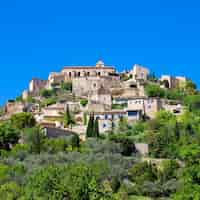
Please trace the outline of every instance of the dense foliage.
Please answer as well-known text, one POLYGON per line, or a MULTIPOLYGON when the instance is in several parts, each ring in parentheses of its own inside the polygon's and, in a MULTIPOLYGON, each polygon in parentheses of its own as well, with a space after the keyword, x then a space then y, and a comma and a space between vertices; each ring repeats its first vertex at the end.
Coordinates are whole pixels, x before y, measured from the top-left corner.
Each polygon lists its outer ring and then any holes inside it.
MULTIPOLYGON (((200 181, 199 174, 200 166, 200 97, 193 82, 188 82, 184 89, 179 88, 171 90, 159 88, 155 83, 149 86, 146 90, 150 96, 165 97, 183 102, 186 107, 182 115, 176 116, 170 112, 162 110, 158 112, 155 118, 150 120, 143 120, 130 124, 125 117, 120 118, 118 125, 113 127, 112 131, 103 136, 99 134, 98 119, 91 114, 88 120, 85 112, 85 124, 87 124, 86 141, 81 141, 77 135, 65 137, 53 138, 48 138, 44 130, 37 125, 31 113, 21 113, 12 116, 10 120, 5 121, 0 124, 0 199, 11 200, 83 200, 136 200, 140 199, 155 200, 165 200, 169 199, 180 200, 187 200, 200 199, 200 181), (137 149, 137 144, 147 144, 150 152, 144 155, 137 149)), ((63 116, 63 121, 65 126, 70 127, 75 123, 73 115, 68 106, 63 116)), ((47 99, 52 98, 52 93, 50 96, 47 91, 47 99)))

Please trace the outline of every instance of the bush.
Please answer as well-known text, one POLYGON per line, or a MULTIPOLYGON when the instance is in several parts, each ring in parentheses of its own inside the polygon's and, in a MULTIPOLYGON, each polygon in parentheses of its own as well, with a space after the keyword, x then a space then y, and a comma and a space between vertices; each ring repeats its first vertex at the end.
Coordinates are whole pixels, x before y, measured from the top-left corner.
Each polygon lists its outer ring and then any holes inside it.
POLYGON ((160 87, 159 85, 155 84, 149 84, 145 86, 145 92, 148 97, 161 97, 161 98, 165 96, 165 90, 161 88, 160 87))
POLYGON ((63 82, 61 83, 61 87, 63 90, 70 91, 71 93, 72 89, 72 82, 68 81, 69 82, 63 82))
POLYGON ((52 138, 54 139, 46 139, 44 145, 45 152, 46 151, 50 153, 54 153, 63 152, 67 151, 67 148, 69 144, 69 141, 65 138, 56 138, 58 139, 52 138))
POLYGON ((49 99, 45 99, 41 104, 42 107, 46 107, 52 105, 57 103, 55 102, 57 102, 55 98, 47 98, 49 99))
POLYGON ((82 99, 81 98, 80 103, 84 108, 88 103, 88 100, 86 99, 82 99))
POLYGON ((53 89, 42 89, 40 93, 42 97, 46 98, 51 97, 55 95, 55 90, 53 89))
POLYGON ((11 117, 11 124, 15 127, 21 130, 21 129, 26 128, 30 128, 36 125, 36 122, 34 117, 31 113, 27 113, 24 112, 16 114, 11 117))

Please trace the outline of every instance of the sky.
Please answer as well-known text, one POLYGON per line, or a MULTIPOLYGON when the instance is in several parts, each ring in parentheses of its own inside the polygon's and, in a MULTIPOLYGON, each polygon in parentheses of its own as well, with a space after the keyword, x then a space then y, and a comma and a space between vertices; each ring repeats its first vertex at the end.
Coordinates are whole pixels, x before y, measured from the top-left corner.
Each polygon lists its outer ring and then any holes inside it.
POLYGON ((35 77, 47 79, 49 73, 55 71, 60 71, 64 65, 94 65, 100 59, 109 65, 114 65, 120 71, 131 69, 135 63, 144 65, 148 67, 159 76, 161 74, 184 75, 192 79, 200 86, 200 61, 200 1, 196 0, 119 0, 28 0, 15 0, 4 1, 0 1, 0 68, 1 72, 0 83, 0 106, 8 100, 20 95, 23 90, 28 88, 28 84, 31 79, 35 77))

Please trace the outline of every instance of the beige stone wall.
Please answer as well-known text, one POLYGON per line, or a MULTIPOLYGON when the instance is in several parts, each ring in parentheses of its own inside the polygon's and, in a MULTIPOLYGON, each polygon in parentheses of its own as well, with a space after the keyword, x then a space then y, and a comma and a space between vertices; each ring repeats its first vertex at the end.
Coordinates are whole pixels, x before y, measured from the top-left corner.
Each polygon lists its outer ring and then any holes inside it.
POLYGON ((67 67, 63 69, 61 73, 66 75, 66 76, 71 78, 78 77, 95 76, 109 76, 110 73, 115 73, 115 69, 111 67, 109 68, 104 67, 100 68, 99 66, 99 68, 95 67, 86 67, 88 66, 84 67, 84 66, 82 67, 67 67))
POLYGON ((144 113, 150 118, 154 118, 156 114, 162 107, 162 105, 160 99, 156 98, 136 98, 128 100, 128 106, 127 110, 141 110, 143 115, 144 113))
POLYGON ((137 65, 134 65, 132 73, 133 77, 133 79, 138 80, 147 80, 148 74, 150 73, 149 69, 146 68, 140 65, 136 64, 137 65))
POLYGON ((88 96, 89 92, 97 90, 102 86, 107 89, 108 89, 119 86, 120 85, 120 81, 118 78, 114 77, 79 77, 72 80, 73 93, 77 95, 78 96, 88 96))
POLYGON ((38 79, 34 79, 30 81, 29 86, 29 92, 31 92, 33 94, 39 93, 40 90, 46 87, 47 83, 47 81, 45 80, 38 79))
POLYGON ((24 108, 25 107, 23 103, 19 102, 8 102, 6 105, 5 109, 6 111, 7 116, 8 115, 12 115, 18 113, 23 112, 24 108))
POLYGON ((187 80, 186 77, 178 76, 175 77, 167 75, 162 75, 160 80, 162 81, 167 80, 169 83, 169 88, 171 88, 184 87, 185 84, 187 80))

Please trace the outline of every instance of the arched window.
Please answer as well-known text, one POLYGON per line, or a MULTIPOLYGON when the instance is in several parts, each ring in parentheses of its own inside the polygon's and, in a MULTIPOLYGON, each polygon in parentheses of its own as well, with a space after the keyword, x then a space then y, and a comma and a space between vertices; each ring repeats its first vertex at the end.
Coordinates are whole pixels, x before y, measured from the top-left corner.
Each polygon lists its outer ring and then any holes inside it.
POLYGON ((99 75, 97 76, 101 76, 101 72, 96 73, 99 75))
POLYGON ((69 77, 71 77, 71 72, 69 72, 69 77))
POLYGON ((87 72, 87 76, 90 76, 90 72, 87 72))
POLYGON ((78 72, 78 77, 80 77, 80 72, 78 72))

